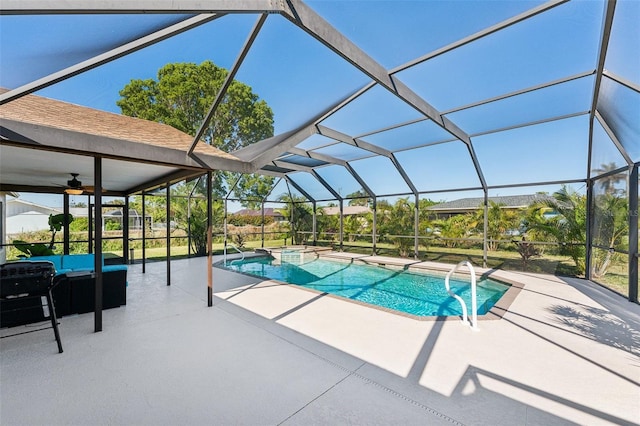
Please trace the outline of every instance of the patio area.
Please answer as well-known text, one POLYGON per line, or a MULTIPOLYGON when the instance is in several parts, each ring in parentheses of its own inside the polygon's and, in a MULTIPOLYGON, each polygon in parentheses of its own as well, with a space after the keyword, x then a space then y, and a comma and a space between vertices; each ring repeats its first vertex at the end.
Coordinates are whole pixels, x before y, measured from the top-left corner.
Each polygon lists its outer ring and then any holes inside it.
MULTIPOLYGON (((249 425, 304 424, 485 424, 489 425, 636 424, 640 417, 640 306, 585 280, 499 271, 495 274, 523 280, 525 285, 501 320, 481 321, 476 332, 456 321, 419 321, 273 282, 256 279, 214 268, 214 307, 206 308, 207 258, 195 258, 171 262, 172 286, 166 286, 166 263, 148 263, 145 275, 138 264, 129 267, 128 305, 103 312, 104 332, 93 333, 93 314, 60 318, 64 354, 58 354, 51 329, 1 340, 0 354, 1 395, 0 424, 236 424, 249 425)), ((17 331, 3 328, 3 335, 17 331)))

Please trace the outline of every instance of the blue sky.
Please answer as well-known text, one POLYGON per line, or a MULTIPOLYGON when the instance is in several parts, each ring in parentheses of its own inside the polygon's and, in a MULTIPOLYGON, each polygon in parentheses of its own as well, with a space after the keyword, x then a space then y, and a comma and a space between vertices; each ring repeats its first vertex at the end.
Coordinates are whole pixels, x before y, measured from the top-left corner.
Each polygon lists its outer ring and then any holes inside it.
MULTIPOLYGON (((604 3, 599 1, 575 1, 397 74, 398 78, 441 111, 595 69, 604 3)), ((309 5, 388 70, 539 5, 541 1, 308 1, 309 5)), ((290 130, 370 80, 360 72, 281 16, 271 14, 236 78, 250 85, 274 110, 276 134, 290 130)), ((177 21, 175 16, 153 15, 119 16, 0 16, 1 69, 0 86, 12 88, 100 53, 95 46, 107 50, 163 24, 177 21)), ((232 15, 220 19, 50 87, 36 94, 117 113, 118 92, 132 79, 155 78, 158 69, 169 62, 201 62, 208 59, 223 67, 230 68, 256 19, 255 15, 232 15)), ((582 178, 586 177, 586 151, 588 119, 577 118, 472 138, 489 185, 582 178), (533 178, 522 174, 522 170, 532 170, 533 178)), ((452 114, 448 117, 470 134, 562 114, 582 113, 590 108, 593 86, 592 76, 536 92, 452 114)), ((479 184, 464 146, 459 141, 398 153, 398 158, 421 190, 442 190, 453 184, 468 188, 479 184)), ((325 121, 327 126, 355 135, 421 117, 418 113, 378 86, 325 121)), ((640 65, 626 54, 637 50, 638 30, 632 17, 640 17, 640 2, 620 0, 620 25, 613 30, 610 67, 638 84, 640 65)), ((422 128, 410 137, 408 130, 398 142, 399 131, 385 140, 385 134, 372 136, 369 141, 410 147, 449 136, 434 126, 433 130, 422 128)), ((354 167, 385 193, 404 185, 389 174, 379 173, 376 159, 354 161, 354 167)), ((500 194, 535 192, 533 188, 513 188, 500 194)), ((332 151, 349 149, 335 146, 332 151)))

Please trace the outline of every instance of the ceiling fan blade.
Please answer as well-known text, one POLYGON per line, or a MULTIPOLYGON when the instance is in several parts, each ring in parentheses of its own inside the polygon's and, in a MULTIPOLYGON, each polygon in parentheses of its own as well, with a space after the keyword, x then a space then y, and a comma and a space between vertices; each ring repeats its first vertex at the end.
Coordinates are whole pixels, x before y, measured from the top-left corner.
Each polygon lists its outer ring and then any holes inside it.
MULTIPOLYGON (((92 195, 95 191, 95 186, 83 186, 84 191, 88 193, 92 193, 92 195)), ((102 188, 102 193, 108 192, 108 190, 104 188, 102 188)))

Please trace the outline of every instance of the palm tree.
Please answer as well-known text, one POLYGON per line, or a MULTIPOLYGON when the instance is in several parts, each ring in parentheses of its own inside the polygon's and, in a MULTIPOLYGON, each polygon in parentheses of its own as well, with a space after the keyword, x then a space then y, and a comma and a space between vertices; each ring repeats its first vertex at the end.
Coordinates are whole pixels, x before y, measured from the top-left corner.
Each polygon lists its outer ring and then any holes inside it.
POLYGON ((439 236, 445 240, 445 246, 449 248, 456 247, 457 244, 456 239, 460 239, 466 237, 468 234, 470 229, 474 227, 469 224, 473 221, 473 216, 469 214, 453 215, 446 219, 435 220, 433 223, 439 230, 439 236))
POLYGON ((605 275, 615 255, 614 248, 624 244, 628 231, 628 207, 627 200, 612 194, 605 193, 595 198, 595 217, 596 223, 594 227, 594 242, 598 245, 611 248, 605 251, 601 250, 594 251, 592 258, 592 266, 591 270, 594 277, 599 278, 605 275))
POLYGON ((379 225, 380 235, 388 235, 389 240, 393 242, 396 246, 400 256, 404 257, 408 256, 413 246, 413 239, 407 237, 414 235, 414 208, 415 204, 409 201, 408 198, 399 198, 393 206, 383 203, 378 203, 378 209, 381 210, 379 225))
MULTIPOLYGON (((615 187, 618 182, 622 182, 626 179, 624 175, 620 174, 612 174, 597 180, 598 183, 602 188, 605 194, 614 194, 618 191, 615 187)), ((611 162, 609 163, 603 163, 600 167, 593 170, 593 174, 597 176, 613 171, 619 168, 615 162, 611 162)))
POLYGON ((529 228, 553 238, 560 246, 560 253, 571 257, 575 263, 579 274, 583 274, 585 270, 585 258, 586 252, 585 248, 586 234, 586 197, 577 193, 571 188, 564 186, 553 194, 554 199, 549 199, 539 202, 532 206, 532 213, 528 217, 532 220, 528 224, 529 228), (558 214, 546 220, 540 213, 551 209, 558 214), (535 214, 536 208, 539 214, 535 214))
MULTIPOLYGON (((499 245, 498 241, 505 236, 508 231, 518 226, 518 216, 516 212, 506 210, 503 203, 497 203, 493 201, 489 201, 489 207, 487 211, 488 222, 487 220, 488 227, 486 232, 488 241, 487 250, 492 251, 498 250, 499 245)), ((477 230, 481 232, 484 227, 484 209, 481 205, 474 215, 472 223, 477 230)))
POLYGON ((312 230, 313 215, 310 208, 306 202, 306 198, 299 196, 286 194, 281 196, 278 200, 285 203, 285 207, 279 210, 284 217, 289 221, 291 232, 292 244, 304 244, 308 238, 308 231, 312 230))

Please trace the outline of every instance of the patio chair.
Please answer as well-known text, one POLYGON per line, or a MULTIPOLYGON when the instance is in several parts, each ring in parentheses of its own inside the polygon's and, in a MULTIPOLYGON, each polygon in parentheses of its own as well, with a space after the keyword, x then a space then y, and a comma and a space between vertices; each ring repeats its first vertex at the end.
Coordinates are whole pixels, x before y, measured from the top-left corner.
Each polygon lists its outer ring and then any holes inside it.
MULTIPOLYGON (((10 303, 29 298, 37 298, 41 300, 43 296, 46 297, 48 311, 55 337, 58 346, 59 354, 63 352, 58 326, 52 294, 52 289, 60 281, 54 279, 55 272, 55 268, 52 262, 46 261, 31 262, 29 261, 21 261, 19 262, 13 262, 0 265, 0 302, 5 302, 10 303)), ((42 309, 43 306, 41 302, 38 306, 42 309)), ((10 335, 13 336, 24 333, 10 335)))

